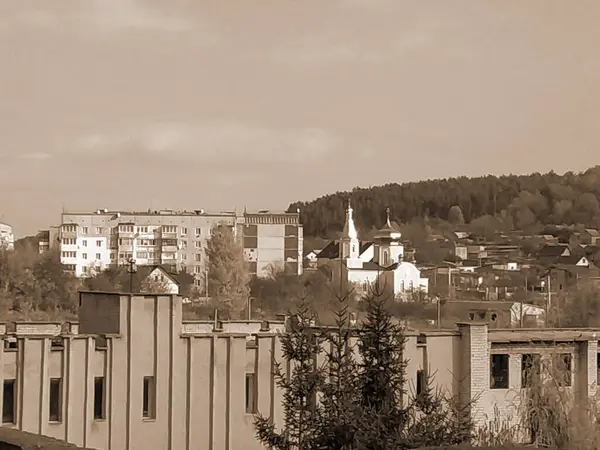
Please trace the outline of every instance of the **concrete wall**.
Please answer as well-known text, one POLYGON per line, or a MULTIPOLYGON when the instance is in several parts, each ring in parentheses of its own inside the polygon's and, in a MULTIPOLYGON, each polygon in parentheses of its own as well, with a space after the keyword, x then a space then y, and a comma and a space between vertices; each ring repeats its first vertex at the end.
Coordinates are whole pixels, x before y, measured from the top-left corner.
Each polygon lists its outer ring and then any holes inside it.
MULTIPOLYGON (((104 293, 82 293, 80 323, 65 327, 55 323, 18 323, 14 329, 0 324, 0 382, 15 380, 14 422, 3 426, 65 440, 79 446, 109 450, 167 449, 258 450, 262 448, 255 438, 252 412, 246 410, 246 396, 256 397, 257 411, 282 422, 282 394, 272 378, 273 358, 282 361, 279 339, 283 324, 253 321, 216 324, 208 322, 182 322, 181 298, 174 295, 128 295, 104 293), (60 394, 61 418, 50 417, 51 379, 63 380, 60 394), (97 418, 95 412, 96 382, 104 378, 104 395, 99 397, 104 414, 97 418), (154 389, 149 384, 149 415, 144 415, 144 377, 153 377, 154 389), (255 382, 254 388, 247 391, 246 375, 255 382)), ((567 352, 573 355, 572 392, 584 399, 596 394, 598 346, 595 330, 488 330, 487 324, 471 322, 459 325, 457 330, 408 331, 404 356, 407 360, 407 395, 415 394, 417 375, 421 370, 433 376, 434 385, 471 405, 471 414, 477 425, 485 425, 498 411, 502 419, 515 418, 521 393, 522 354, 567 352), (490 358, 495 354, 507 354, 509 363, 509 383, 505 389, 492 389, 490 385, 490 358)), ((4 395, 3 388, 0 392, 0 406, 4 395)))

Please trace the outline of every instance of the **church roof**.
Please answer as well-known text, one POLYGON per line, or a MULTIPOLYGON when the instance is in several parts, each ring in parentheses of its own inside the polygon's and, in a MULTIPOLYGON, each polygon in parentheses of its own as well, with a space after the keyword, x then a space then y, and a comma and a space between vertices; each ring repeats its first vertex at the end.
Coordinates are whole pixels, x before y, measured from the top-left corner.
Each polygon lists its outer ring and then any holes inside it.
POLYGON ((375 240, 399 240, 401 237, 401 232, 394 226, 392 224, 390 220, 390 211, 387 207, 386 212, 387 218, 386 223, 383 228, 378 231, 377 232, 374 237, 375 240))
MULTIPOLYGON (((329 243, 322 251, 318 253, 317 258, 322 259, 339 259, 340 255, 340 248, 339 241, 334 240, 329 243)), ((361 255, 374 243, 369 241, 362 241, 359 245, 359 255, 361 255)))

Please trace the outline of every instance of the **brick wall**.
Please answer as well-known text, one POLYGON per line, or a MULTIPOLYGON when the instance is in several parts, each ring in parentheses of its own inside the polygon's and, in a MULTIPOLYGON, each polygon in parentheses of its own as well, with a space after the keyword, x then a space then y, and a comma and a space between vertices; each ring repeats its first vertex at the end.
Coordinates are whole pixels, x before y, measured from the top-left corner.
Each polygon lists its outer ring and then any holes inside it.
POLYGON ((47 437, 29 433, 10 428, 0 427, 0 450, 58 450, 62 449, 79 450, 86 450, 68 443, 47 437))

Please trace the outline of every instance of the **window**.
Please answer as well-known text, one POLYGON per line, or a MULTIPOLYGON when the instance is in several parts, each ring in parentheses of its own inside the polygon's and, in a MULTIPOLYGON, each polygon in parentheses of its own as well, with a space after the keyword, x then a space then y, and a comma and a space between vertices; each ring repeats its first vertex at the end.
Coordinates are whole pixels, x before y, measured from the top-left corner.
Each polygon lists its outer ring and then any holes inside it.
POLYGON ((143 382, 143 409, 142 411, 144 419, 145 418, 155 419, 155 381, 154 377, 144 377, 143 382))
POLYGON ((201 236, 202 234, 202 229, 200 228, 196 228, 195 231, 195 235, 197 236, 201 236))
POLYGON ((181 254, 181 259, 183 260, 187 260, 187 255, 184 253, 181 254))
POLYGON ((102 234, 103 232, 103 228, 101 227, 96 227, 95 231, 97 235, 98 234, 102 234))
POLYGON ((416 381, 416 395, 421 395, 423 392, 425 388, 426 384, 426 379, 424 370, 417 370, 416 381))
POLYGON ((83 247, 87 247, 87 240, 82 240, 82 245, 83 247))
POLYGON ((100 420, 105 419, 105 384, 104 377, 95 377, 94 382, 94 420, 100 420))
POLYGON ((188 232, 187 228, 183 227, 182 229, 181 227, 181 235, 183 236, 188 234, 188 232))
POLYGON ((15 380, 13 379, 11 380, 4 380, 3 391, 3 412, 2 410, 3 421, 2 419, 3 424, 15 424, 15 380))
POLYGON ((389 256, 387 251, 384 251, 383 254, 383 266, 388 266, 389 264, 389 256))
POLYGON ((165 233, 175 233, 177 232, 177 228, 176 226, 166 225, 162 227, 162 232, 165 233))
POLYGON ((88 270, 88 267, 84 266, 82 268, 82 273, 87 274, 88 270))
POLYGON ((82 253, 82 259, 87 260, 87 253, 82 253))
POLYGON ((521 373, 521 388, 527 388, 532 387, 533 383, 538 379, 541 373, 541 354, 522 354, 521 373))
POLYGON ((65 245, 76 245, 76 239, 74 238, 63 238, 62 240, 62 244, 65 245))
POLYGON ((564 353, 562 354, 557 354, 553 355, 552 364, 554 371, 554 375, 556 378, 557 384, 562 387, 568 387, 572 385, 572 355, 569 353, 564 353))
POLYGON ((66 224, 68 225, 63 225, 62 228, 63 232, 76 232, 77 228, 77 225, 73 224, 66 224))
POLYGON ((202 272, 202 266, 194 266, 194 273, 197 274, 201 274, 202 272))
POLYGON ((133 233, 134 229, 134 226, 132 225, 120 225, 119 228, 119 232, 132 233, 133 233))
POLYGON ((102 247, 102 241, 100 240, 96 240, 96 247, 102 247))
POLYGON ((101 260, 101 255, 100 253, 96 253, 96 260, 101 260))
POLYGON ((148 226, 138 226, 137 229, 139 233, 148 233, 148 226))
POLYGON ((87 235, 88 233, 88 227, 82 227, 82 234, 87 235))
POLYGON ((58 378, 54 378, 50 380, 49 402, 49 420, 52 422, 60 422, 62 419, 62 379, 58 378))
POLYGON ((202 248, 202 242, 200 241, 195 241, 194 246, 195 244, 195 248, 199 249, 202 248))
POLYGON ((509 383, 509 355, 505 354, 493 354, 490 358, 490 389, 508 389, 509 383))
POLYGON ((245 381, 245 408, 246 414, 253 414, 257 412, 257 397, 256 374, 252 373, 247 373, 245 381))
POLYGON ((4 342, 4 351, 16 351, 18 348, 18 344, 16 339, 5 339, 4 342))
POLYGON ((139 259, 148 259, 148 252, 143 251, 139 251, 137 252, 136 253, 136 258, 139 259))
POLYGON ((116 256, 116 254, 114 253, 110 253, 110 260, 113 261, 115 260, 116 256))
POLYGON ((202 260, 202 254, 198 254, 200 253, 194 255, 194 258, 196 262, 201 262, 202 260))
POLYGON ((125 246, 129 246, 133 245, 133 239, 129 238, 120 238, 119 241, 119 245, 125 246))

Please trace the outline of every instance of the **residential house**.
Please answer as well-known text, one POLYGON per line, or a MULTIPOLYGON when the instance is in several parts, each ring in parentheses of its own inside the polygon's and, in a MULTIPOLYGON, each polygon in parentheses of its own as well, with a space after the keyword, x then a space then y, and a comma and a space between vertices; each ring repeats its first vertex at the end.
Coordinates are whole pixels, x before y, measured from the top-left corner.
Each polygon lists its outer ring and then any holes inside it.
POLYGON ((303 266, 305 270, 313 270, 317 269, 318 263, 318 256, 322 249, 316 249, 305 253, 305 254, 303 258, 303 266))
POLYGON ((558 258, 571 256, 571 252, 570 248, 568 244, 547 244, 542 247, 538 252, 536 258, 539 263, 544 264, 551 264, 556 262, 558 258))
POLYGON ((580 236, 580 241, 585 244, 592 245, 599 245, 600 243, 600 231, 599 231, 595 229, 586 229, 580 236))

